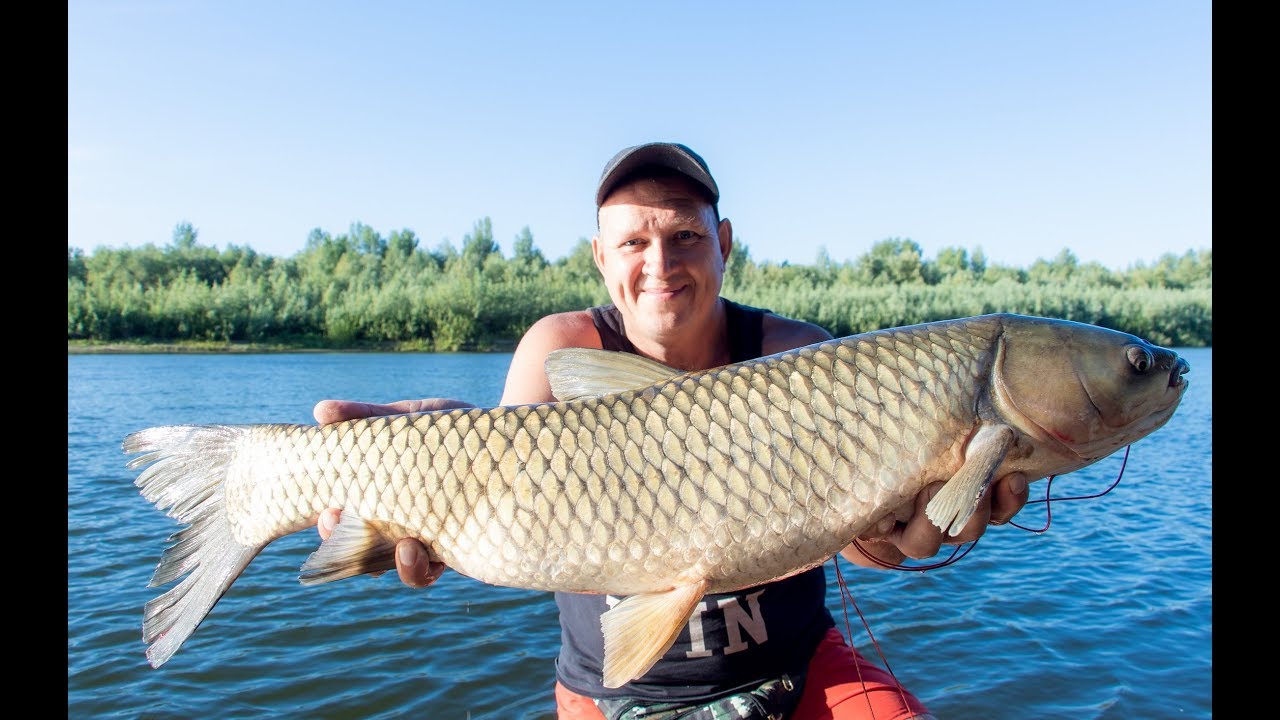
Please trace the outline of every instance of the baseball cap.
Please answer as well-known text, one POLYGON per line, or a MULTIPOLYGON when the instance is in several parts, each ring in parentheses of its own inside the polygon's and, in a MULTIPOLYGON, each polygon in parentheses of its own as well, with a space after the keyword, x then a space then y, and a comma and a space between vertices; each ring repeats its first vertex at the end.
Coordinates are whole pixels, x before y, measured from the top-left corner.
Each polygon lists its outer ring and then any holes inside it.
POLYGON ((718 187, 702 157, 683 144, 667 142, 652 142, 623 148, 606 164, 597 187, 596 200, 597 208, 601 205, 620 180, 641 167, 656 166, 674 170, 692 179, 707 190, 713 205, 718 204, 719 194, 718 187))

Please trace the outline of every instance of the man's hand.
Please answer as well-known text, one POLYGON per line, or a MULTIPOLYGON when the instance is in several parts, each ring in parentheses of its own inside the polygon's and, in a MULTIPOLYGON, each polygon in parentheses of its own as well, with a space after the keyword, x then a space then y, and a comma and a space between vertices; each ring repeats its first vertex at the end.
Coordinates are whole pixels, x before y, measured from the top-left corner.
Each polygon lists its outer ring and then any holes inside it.
POLYGON ((912 516, 905 521, 899 521, 893 516, 887 517, 877 526, 865 532, 858 538, 861 549, 851 545, 842 550, 844 557, 854 564, 867 567, 882 567, 878 563, 866 557, 862 551, 869 553, 882 563, 893 565, 901 564, 906 558, 925 559, 935 556, 943 544, 958 545, 975 541, 984 533, 989 525, 1001 525, 1010 521, 1025 505, 1029 496, 1028 481, 1024 473, 1011 473, 992 483, 960 533, 954 537, 944 536, 944 531, 933 524, 926 515, 926 505, 945 483, 939 482, 929 485, 917 495, 912 516))
MULTIPOLYGON (((400 401, 388 404, 377 404, 351 401, 327 400, 317 403, 312 412, 318 424, 324 424, 368 417, 473 407, 470 403, 441 398, 400 401)), ((397 542, 395 553, 396 568, 402 582, 412 587, 423 588, 435 582, 443 573, 447 566, 442 563, 430 562, 424 545, 416 539, 406 538, 397 542)), ((323 541, 328 538, 338 523, 341 511, 331 508, 323 511, 317 524, 317 529, 323 541)))
POLYGON ((429 398, 427 399, 398 401, 390 404, 382 404, 337 400, 324 400, 316 404, 313 410, 313 414, 318 424, 324 424, 368 417, 475 407, 473 404, 445 398, 429 398))

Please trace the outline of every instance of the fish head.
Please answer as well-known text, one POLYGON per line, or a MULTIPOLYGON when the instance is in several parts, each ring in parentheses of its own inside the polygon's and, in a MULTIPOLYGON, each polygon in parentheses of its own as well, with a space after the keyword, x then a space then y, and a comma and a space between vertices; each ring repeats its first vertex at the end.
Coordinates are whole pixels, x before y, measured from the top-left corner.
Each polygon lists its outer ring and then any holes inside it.
POLYGON ((1071 459, 1073 467, 1052 468, 1051 472, 1067 472, 1099 460, 1159 429, 1171 418, 1190 384, 1185 377, 1190 365, 1174 351, 1153 344, 1133 335, 1084 323, 1014 315, 1005 318, 994 368, 993 401, 1005 419, 1043 446, 1053 447, 1054 453, 1071 459))

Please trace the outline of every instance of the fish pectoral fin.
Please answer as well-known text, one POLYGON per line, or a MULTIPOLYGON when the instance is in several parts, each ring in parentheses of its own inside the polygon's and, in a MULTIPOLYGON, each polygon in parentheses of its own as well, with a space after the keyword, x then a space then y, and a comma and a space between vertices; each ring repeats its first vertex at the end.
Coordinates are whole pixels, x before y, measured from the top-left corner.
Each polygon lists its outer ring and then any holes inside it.
POLYGON ((601 616, 601 623, 604 639, 604 651, 603 686, 609 688, 616 688, 645 674, 671 646, 704 595, 708 584, 705 579, 694 583, 676 587, 666 592, 641 594, 628 597, 601 616))
POLYGON ((952 536, 958 535, 968 520, 1015 439, 1013 430, 1005 425, 986 424, 980 427, 966 448, 964 464, 930 501, 926 507, 927 517, 937 526, 952 536))
POLYGON ((344 511, 330 536, 307 559, 301 567, 300 582, 304 585, 317 585, 368 573, 379 572, 395 568, 394 552, 396 543, 384 535, 374 526, 348 511, 344 511))
POLYGON ((631 353, 590 348, 561 348, 549 353, 544 363, 544 369, 556 399, 565 402, 585 397, 591 397, 647 387, 685 373, 648 358, 631 353))

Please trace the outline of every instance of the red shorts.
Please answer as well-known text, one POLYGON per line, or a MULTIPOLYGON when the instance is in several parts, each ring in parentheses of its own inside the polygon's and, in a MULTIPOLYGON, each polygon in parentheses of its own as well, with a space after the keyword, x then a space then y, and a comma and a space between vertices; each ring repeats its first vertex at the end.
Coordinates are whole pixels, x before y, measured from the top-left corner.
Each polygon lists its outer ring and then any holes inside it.
MULTIPOLYGON (((898 685, 887 671, 868 662, 862 655, 845 643, 843 636, 837 629, 831 628, 820 642, 809 665, 802 696, 796 709, 788 716, 790 720, 812 720, 820 718, 835 720, 905 720, 909 718, 929 720, 933 717, 919 699, 898 685)), ((603 720, 603 716, 591 699, 573 692, 557 682, 555 689, 558 720, 603 720)))

